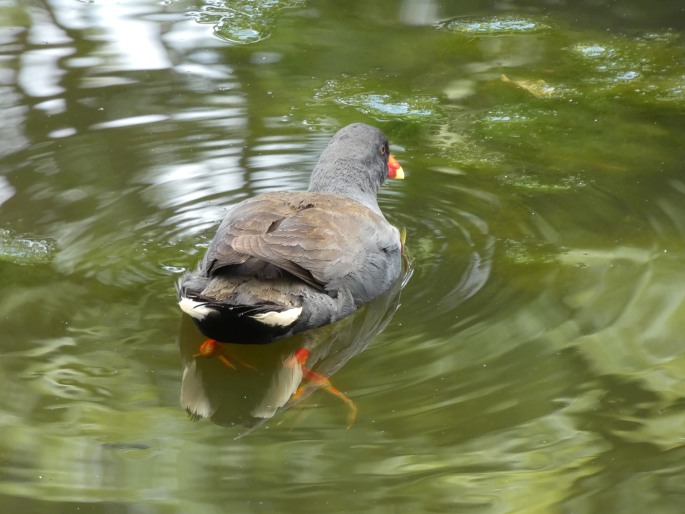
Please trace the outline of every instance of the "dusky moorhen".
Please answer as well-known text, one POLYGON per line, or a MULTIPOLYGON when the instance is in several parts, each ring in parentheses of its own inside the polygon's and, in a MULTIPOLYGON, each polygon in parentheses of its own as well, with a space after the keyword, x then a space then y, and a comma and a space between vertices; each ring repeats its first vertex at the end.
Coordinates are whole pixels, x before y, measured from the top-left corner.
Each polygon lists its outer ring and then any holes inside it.
MULTIPOLYGON (((360 306, 387 291, 400 276, 402 264, 400 233, 384 217, 377 203, 377 192, 387 177, 404 178, 400 164, 390 155, 387 137, 379 129, 356 122, 338 131, 325 149, 312 173, 308 192, 278 192, 262 194, 241 202, 230 209, 217 231, 197 269, 182 276, 178 283, 179 307, 191 317, 201 332, 211 340, 234 343, 266 343, 333 322, 352 313, 360 306)), ((214 350, 212 346, 205 349, 208 354, 214 350)))

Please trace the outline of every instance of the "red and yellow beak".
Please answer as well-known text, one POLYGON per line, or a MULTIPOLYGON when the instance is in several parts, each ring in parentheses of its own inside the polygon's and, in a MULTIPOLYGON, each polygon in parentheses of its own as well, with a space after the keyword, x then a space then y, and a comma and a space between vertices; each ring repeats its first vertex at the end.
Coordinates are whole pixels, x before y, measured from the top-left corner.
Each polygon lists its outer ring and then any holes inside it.
POLYGON ((391 155, 390 155, 388 159, 388 177, 394 179, 404 179, 404 172, 401 166, 397 160, 391 155))

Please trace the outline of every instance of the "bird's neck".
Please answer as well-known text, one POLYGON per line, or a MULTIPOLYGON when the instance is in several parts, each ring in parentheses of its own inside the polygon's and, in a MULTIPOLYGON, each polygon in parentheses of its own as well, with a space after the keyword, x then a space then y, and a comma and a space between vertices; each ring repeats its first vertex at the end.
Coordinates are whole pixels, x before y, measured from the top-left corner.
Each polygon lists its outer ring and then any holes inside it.
POLYGON ((329 193, 342 195, 352 199, 370 208, 376 212, 381 213, 376 197, 380 186, 369 177, 368 171, 359 166, 360 169, 354 169, 354 164, 345 161, 325 162, 320 161, 313 172, 308 191, 313 192, 329 193))

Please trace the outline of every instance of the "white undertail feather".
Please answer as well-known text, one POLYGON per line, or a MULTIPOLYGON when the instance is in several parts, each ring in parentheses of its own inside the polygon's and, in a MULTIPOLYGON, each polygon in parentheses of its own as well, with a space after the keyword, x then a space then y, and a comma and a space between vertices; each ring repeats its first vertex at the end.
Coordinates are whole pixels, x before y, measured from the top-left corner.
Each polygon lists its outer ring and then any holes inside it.
POLYGON ((266 325, 273 326, 278 326, 285 327, 290 325, 298 319, 302 311, 302 307, 297 307, 280 312, 276 311, 272 311, 256 314, 250 317, 266 325))
POLYGON ((201 302, 195 301, 186 297, 182 297, 179 303, 179 307, 186 313, 192 317, 196 319, 201 320, 207 317, 211 313, 216 311, 201 302))

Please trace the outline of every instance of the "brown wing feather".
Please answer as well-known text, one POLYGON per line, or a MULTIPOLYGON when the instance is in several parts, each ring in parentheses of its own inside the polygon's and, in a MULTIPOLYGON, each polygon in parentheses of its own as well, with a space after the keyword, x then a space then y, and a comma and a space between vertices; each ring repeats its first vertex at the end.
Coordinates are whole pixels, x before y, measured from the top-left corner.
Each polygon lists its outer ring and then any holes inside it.
POLYGON ((262 260, 284 270, 316 288, 329 290, 337 288, 338 284, 330 283, 359 270, 365 263, 366 253, 378 251, 376 241, 383 245, 393 234, 384 232, 387 226, 384 218, 360 204, 342 196, 316 193, 269 193, 243 202, 230 211, 209 248, 206 257, 206 269, 209 274, 225 267, 246 262, 251 257, 262 260), (370 233, 376 236, 371 249, 369 239, 361 236, 370 233))
POLYGON ((206 253, 203 266, 209 276, 218 270, 225 267, 245 263, 251 255, 237 250, 233 246, 233 240, 240 235, 259 235, 267 232, 275 225, 288 216, 292 214, 292 210, 287 206, 285 202, 278 198, 282 193, 274 193, 260 196, 243 201, 232 208, 226 216, 220 226, 206 253))

